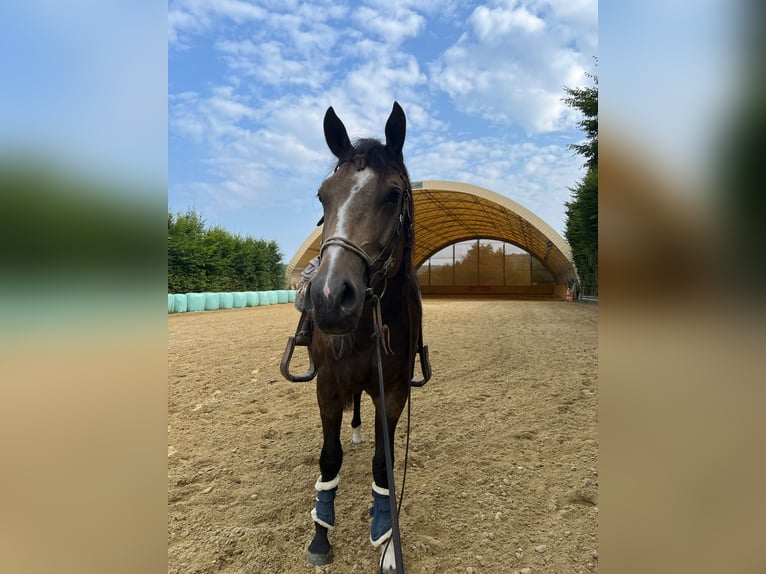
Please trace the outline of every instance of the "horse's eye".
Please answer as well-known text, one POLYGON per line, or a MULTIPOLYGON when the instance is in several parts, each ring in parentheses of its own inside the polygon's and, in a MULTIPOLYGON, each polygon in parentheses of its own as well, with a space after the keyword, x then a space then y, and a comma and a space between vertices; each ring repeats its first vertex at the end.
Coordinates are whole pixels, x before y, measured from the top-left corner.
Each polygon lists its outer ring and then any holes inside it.
POLYGON ((393 187, 389 192, 386 201, 392 203, 397 203, 401 195, 401 189, 397 187, 393 187))

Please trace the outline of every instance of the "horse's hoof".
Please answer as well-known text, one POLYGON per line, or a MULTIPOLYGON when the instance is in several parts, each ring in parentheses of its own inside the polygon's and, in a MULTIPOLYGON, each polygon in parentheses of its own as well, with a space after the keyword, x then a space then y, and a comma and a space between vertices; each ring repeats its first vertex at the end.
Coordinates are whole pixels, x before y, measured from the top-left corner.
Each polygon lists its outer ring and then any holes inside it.
POLYGON ((311 552, 307 552, 306 560, 309 565, 319 566, 323 566, 329 564, 333 561, 333 552, 331 548, 328 553, 324 554, 316 554, 311 552))

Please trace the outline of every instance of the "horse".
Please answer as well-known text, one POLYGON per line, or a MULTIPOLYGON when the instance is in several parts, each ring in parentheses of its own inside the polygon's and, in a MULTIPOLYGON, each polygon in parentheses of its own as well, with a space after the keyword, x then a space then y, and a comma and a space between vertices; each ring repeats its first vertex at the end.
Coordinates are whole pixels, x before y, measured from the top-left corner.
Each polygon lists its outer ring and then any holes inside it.
POLYGON ((396 426, 409 397, 415 357, 419 350, 423 361, 421 326, 422 308, 419 287, 411 256, 414 234, 412 188, 402 153, 406 132, 406 116, 396 101, 385 125, 385 143, 373 138, 358 139, 352 144, 345 127, 331 106, 327 109, 323 123, 325 142, 337 160, 333 172, 320 185, 317 196, 323 210, 323 228, 318 267, 306 288, 305 304, 314 326, 308 349, 316 367, 316 391, 323 432, 323 444, 319 458, 320 475, 315 484, 316 502, 311 514, 316 530, 305 555, 308 564, 319 566, 331 563, 334 555, 327 535, 335 526, 334 502, 338 488, 343 457, 340 435, 344 407, 354 402, 354 443, 361 441, 359 407, 362 391, 369 395, 375 407, 375 445, 372 468, 370 543, 380 550, 380 571, 395 572, 397 563, 392 543, 385 544, 399 528, 394 526, 396 508, 390 502, 385 443, 393 444, 396 426), (383 394, 378 376, 381 368, 383 394))

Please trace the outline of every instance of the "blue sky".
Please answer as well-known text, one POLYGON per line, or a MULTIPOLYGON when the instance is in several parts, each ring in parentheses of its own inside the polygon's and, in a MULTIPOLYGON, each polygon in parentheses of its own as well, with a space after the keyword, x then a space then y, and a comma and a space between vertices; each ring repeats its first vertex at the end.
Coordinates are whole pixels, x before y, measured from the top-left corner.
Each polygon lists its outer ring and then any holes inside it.
POLYGON ((590 85, 586 72, 597 72, 597 3, 593 0, 515 0, 473 3, 450 0, 387 0, 298 2, 279 0, 170 0, 168 12, 168 208, 175 212, 195 208, 210 225, 220 225, 232 232, 277 241, 287 262, 312 230, 322 212, 314 194, 333 164, 323 139, 321 118, 331 104, 345 123, 351 137, 381 137, 394 99, 400 102, 408 118, 408 133, 403 154, 413 180, 440 179, 468 182, 503 194, 532 210, 563 235, 566 202, 582 174, 582 160, 566 147, 584 139, 576 124, 579 116, 562 102, 563 88, 590 85))

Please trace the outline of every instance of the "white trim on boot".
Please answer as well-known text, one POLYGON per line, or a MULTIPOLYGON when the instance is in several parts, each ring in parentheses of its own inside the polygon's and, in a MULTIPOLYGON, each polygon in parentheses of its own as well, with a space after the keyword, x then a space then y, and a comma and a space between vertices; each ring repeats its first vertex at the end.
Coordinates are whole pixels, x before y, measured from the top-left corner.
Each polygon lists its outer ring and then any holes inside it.
POLYGON ((385 488, 379 487, 373 480, 372 485, 372 490, 376 493, 387 497, 390 496, 390 492, 388 488, 385 488))
POLYGON ((320 491, 324 491, 331 490, 339 486, 339 473, 335 478, 329 481, 325 482, 321 482, 321 475, 317 480, 315 484, 315 490, 320 491))
POLYGON ((318 518, 316 511, 316 507, 311 510, 311 516, 314 522, 328 529, 329 530, 334 530, 335 526, 328 523, 318 518))
MULTIPOLYGON (((376 540, 373 540, 370 535, 370 541, 374 548, 378 548, 382 544, 386 542, 392 535, 392 528, 390 528, 376 540)), ((388 497, 390 496, 390 490, 387 488, 379 487, 373 479, 372 485, 372 489, 376 494, 388 497)))
MULTIPOLYGON (((321 473, 315 484, 315 491, 328 491, 337 488, 339 484, 339 474, 333 479, 329 481, 323 482, 321 481, 321 473)), ((335 526, 328 523, 319 518, 315 507, 311 511, 311 516, 313 521, 329 530, 333 530, 335 526)), ((316 501, 319 502, 318 496, 316 501)))
POLYGON ((374 548, 377 548, 388 540, 392 535, 392 528, 388 530, 376 540, 374 541, 370 535, 370 541, 374 548))

